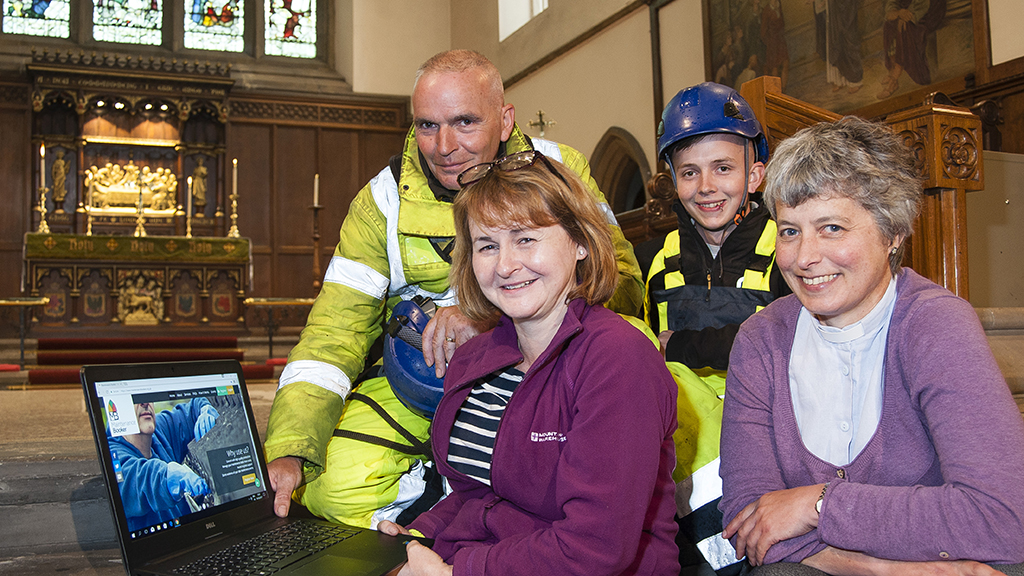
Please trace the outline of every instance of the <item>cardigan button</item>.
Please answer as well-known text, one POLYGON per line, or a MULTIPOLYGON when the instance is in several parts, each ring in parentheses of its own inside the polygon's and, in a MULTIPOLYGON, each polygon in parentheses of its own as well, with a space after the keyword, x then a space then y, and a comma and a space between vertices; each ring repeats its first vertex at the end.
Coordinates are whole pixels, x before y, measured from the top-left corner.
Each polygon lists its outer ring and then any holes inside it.
POLYGON ((836 473, 838 478, 843 479, 845 479, 845 474, 846 476, 845 470, 840 468, 841 469, 838 469, 836 473))
POLYGON ((941 551, 939 554, 940 557, 944 559, 948 559, 949 557, 949 553, 944 551, 941 551))

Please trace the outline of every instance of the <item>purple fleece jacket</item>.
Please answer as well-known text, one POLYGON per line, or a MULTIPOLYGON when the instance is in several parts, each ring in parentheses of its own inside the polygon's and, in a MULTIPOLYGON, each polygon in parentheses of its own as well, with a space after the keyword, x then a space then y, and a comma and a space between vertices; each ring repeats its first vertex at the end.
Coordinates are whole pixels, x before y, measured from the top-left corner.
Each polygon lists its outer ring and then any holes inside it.
POLYGON ((885 350, 883 408, 877 431, 862 452, 847 466, 837 467, 814 456, 803 446, 793 410, 788 377, 789 361, 801 304, 794 295, 776 301, 743 324, 732 351, 726 389, 721 446, 722 510, 726 524, 750 503, 769 491, 829 482, 817 529, 771 546, 764 562, 798 562, 830 546, 891 560, 928 561, 967 559, 999 563, 1024 562, 1024 423, 991 352, 975 312, 970 304, 906 268, 897 279, 897 296, 885 350))
POLYGON ((504 316, 497 327, 460 347, 448 367, 444 394, 432 424, 432 445, 438 469, 449 481, 454 491, 408 526, 436 540, 433 550, 453 566, 455 575, 553 575, 678 574, 673 471, 677 388, 659 353, 648 338, 611 311, 578 299, 571 302, 560 329, 517 387, 502 417, 495 443, 489 487, 458 472, 447 464, 450 431, 457 413, 476 381, 498 370, 516 364, 522 360, 513 323, 504 316))

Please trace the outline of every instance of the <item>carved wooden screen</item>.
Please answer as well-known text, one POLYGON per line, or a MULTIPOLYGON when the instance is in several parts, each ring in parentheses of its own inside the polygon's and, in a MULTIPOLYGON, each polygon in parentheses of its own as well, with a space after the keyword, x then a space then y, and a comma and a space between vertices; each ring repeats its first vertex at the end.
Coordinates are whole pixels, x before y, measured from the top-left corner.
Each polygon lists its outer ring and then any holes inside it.
MULTIPOLYGON (((924 192, 920 214, 914 225, 915 232, 909 240, 904 264, 963 298, 968 298, 966 208, 965 196, 967 191, 981 190, 984 186, 981 158, 981 120, 967 109, 945 105, 926 104, 891 116, 884 121, 904 139, 905 144, 913 150, 923 179, 924 192)), ((761 77, 744 84, 740 94, 750 103, 767 134, 770 149, 774 150, 778 142, 804 127, 817 122, 838 119, 839 115, 782 94, 780 79, 772 77, 761 77)))

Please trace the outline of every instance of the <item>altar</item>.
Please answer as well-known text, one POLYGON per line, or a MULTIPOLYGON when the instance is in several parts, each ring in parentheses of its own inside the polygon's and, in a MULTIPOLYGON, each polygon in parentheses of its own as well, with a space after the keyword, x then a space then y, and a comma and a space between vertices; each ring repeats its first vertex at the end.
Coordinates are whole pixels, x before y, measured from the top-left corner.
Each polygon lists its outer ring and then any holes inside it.
POLYGON ((48 298, 46 305, 37 308, 33 320, 39 328, 69 328, 76 329, 129 327, 166 329, 204 327, 238 330, 244 326, 244 302, 250 289, 252 271, 249 238, 162 236, 137 237, 48 233, 25 234, 25 268, 23 272, 23 294, 48 298))

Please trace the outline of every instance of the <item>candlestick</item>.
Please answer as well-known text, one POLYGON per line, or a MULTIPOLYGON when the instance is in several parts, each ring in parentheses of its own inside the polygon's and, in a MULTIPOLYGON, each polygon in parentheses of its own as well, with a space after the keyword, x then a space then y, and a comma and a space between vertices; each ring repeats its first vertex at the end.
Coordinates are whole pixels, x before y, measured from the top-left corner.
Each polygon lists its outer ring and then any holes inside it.
POLYGON ((191 230, 192 208, 192 193, 193 179, 190 175, 187 179, 187 188, 186 211, 186 238, 192 238, 191 230))
POLYGON ((313 265, 312 269, 313 275, 313 286, 316 291, 320 290, 322 283, 321 267, 320 260, 321 255, 320 244, 319 221, 319 212, 321 209, 320 205, 315 204, 309 208, 313 211, 313 265))
POLYGON ((135 237, 145 237, 147 234, 144 225, 144 208, 141 189, 140 191, 137 206, 137 216, 136 221, 137 225, 134 234, 135 237))
POLYGON ((240 234, 237 225, 237 220, 238 216, 237 211, 237 200, 238 196, 237 191, 237 157, 233 161, 233 184, 232 193, 229 197, 231 201, 231 216, 230 214, 231 225, 227 233, 227 238, 239 238, 240 234))
POLYGON ((38 226, 37 233, 49 233, 48 223, 46 221, 46 216, 47 212, 46 207, 46 195, 47 189, 41 186, 39 204, 36 209, 40 214, 40 221, 38 226))
POLYGON ((314 178, 314 183, 313 204, 315 206, 319 206, 319 174, 317 173, 314 178))

